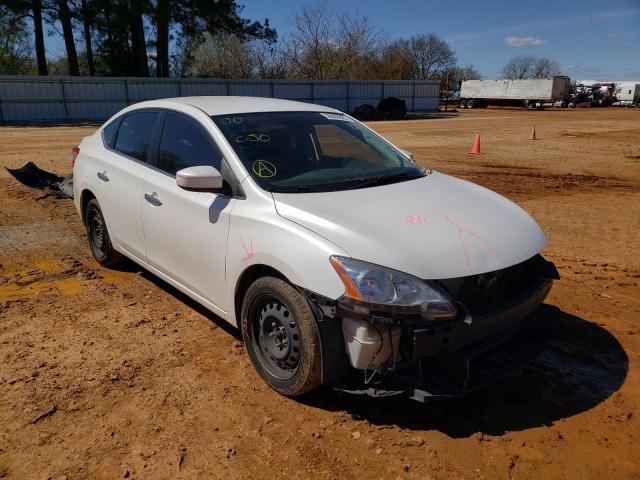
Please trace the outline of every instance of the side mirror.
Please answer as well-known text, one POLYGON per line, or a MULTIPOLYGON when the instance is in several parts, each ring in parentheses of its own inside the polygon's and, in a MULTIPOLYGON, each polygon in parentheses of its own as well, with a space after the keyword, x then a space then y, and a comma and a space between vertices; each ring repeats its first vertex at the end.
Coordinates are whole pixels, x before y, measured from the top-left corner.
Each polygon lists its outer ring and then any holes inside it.
POLYGON ((412 152, 403 149, 399 149, 402 154, 410 160, 415 163, 414 156, 412 152))
POLYGON ((187 189, 199 189, 214 190, 222 188, 223 180, 221 173, 215 168, 211 166, 195 166, 179 170, 176 174, 176 182, 178 186, 187 189))

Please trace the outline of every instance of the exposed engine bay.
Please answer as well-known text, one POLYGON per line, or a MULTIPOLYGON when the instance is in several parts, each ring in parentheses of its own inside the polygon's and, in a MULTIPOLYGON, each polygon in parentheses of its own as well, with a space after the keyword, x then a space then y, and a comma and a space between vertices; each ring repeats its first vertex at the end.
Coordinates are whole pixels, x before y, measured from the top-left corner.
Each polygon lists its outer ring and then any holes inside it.
POLYGON ((378 396, 409 392, 412 398, 422 401, 431 397, 460 396, 475 388, 505 377, 530 363, 543 349, 552 326, 537 315, 536 309, 548 294, 553 280, 560 278, 555 266, 539 254, 521 263, 497 271, 455 279, 436 281, 453 299, 458 307, 458 316, 454 320, 429 321, 413 316, 395 316, 380 312, 364 312, 359 316, 350 308, 306 292, 321 319, 318 323, 323 346, 333 353, 324 365, 323 381, 344 390, 378 396))

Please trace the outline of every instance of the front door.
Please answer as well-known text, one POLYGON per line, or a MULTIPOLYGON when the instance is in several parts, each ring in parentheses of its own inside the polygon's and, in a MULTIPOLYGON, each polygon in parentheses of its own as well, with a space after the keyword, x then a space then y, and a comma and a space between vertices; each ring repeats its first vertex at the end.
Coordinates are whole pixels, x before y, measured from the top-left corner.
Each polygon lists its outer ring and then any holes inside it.
POLYGON ((175 173, 180 169, 192 166, 209 165, 221 170, 222 155, 209 134, 196 120, 176 112, 167 112, 162 127, 157 160, 157 170, 150 169, 145 178, 143 190, 142 213, 148 263, 155 268, 216 307, 221 315, 227 312, 226 292, 225 263, 229 216, 235 202, 231 197, 208 191, 185 190, 176 184, 175 173))

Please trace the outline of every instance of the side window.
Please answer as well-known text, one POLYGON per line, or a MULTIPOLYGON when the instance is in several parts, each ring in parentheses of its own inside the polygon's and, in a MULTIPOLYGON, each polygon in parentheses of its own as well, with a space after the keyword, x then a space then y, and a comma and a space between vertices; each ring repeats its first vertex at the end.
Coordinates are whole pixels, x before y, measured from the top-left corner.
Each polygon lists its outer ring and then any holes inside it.
POLYGON ((158 113, 156 112, 140 112, 130 114, 125 116, 119 128, 115 144, 115 150, 134 158, 146 162, 148 158, 152 136, 158 113))
POLYGON ((158 168, 173 175, 179 170, 193 166, 211 165, 220 171, 222 155, 207 132, 195 122, 179 114, 168 112, 165 119, 159 148, 158 161, 158 168))
POLYGON ((119 117, 106 126, 102 131, 103 141, 105 145, 109 148, 113 148, 121 119, 121 117, 119 117))

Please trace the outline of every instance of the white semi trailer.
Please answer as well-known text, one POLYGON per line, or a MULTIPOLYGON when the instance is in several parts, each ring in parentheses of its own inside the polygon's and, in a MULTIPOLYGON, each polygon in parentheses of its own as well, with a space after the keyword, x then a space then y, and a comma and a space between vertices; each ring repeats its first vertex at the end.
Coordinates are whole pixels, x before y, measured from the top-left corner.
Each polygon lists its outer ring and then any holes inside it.
POLYGON ((571 85, 570 78, 565 76, 560 76, 547 79, 511 80, 468 80, 462 82, 460 94, 460 108, 481 108, 491 105, 520 105, 529 108, 542 108, 545 103, 551 103, 560 102, 560 104, 565 105, 571 91, 571 85))
POLYGON ((615 100, 614 105, 629 106, 636 106, 640 105, 640 82, 615 82, 615 100))

